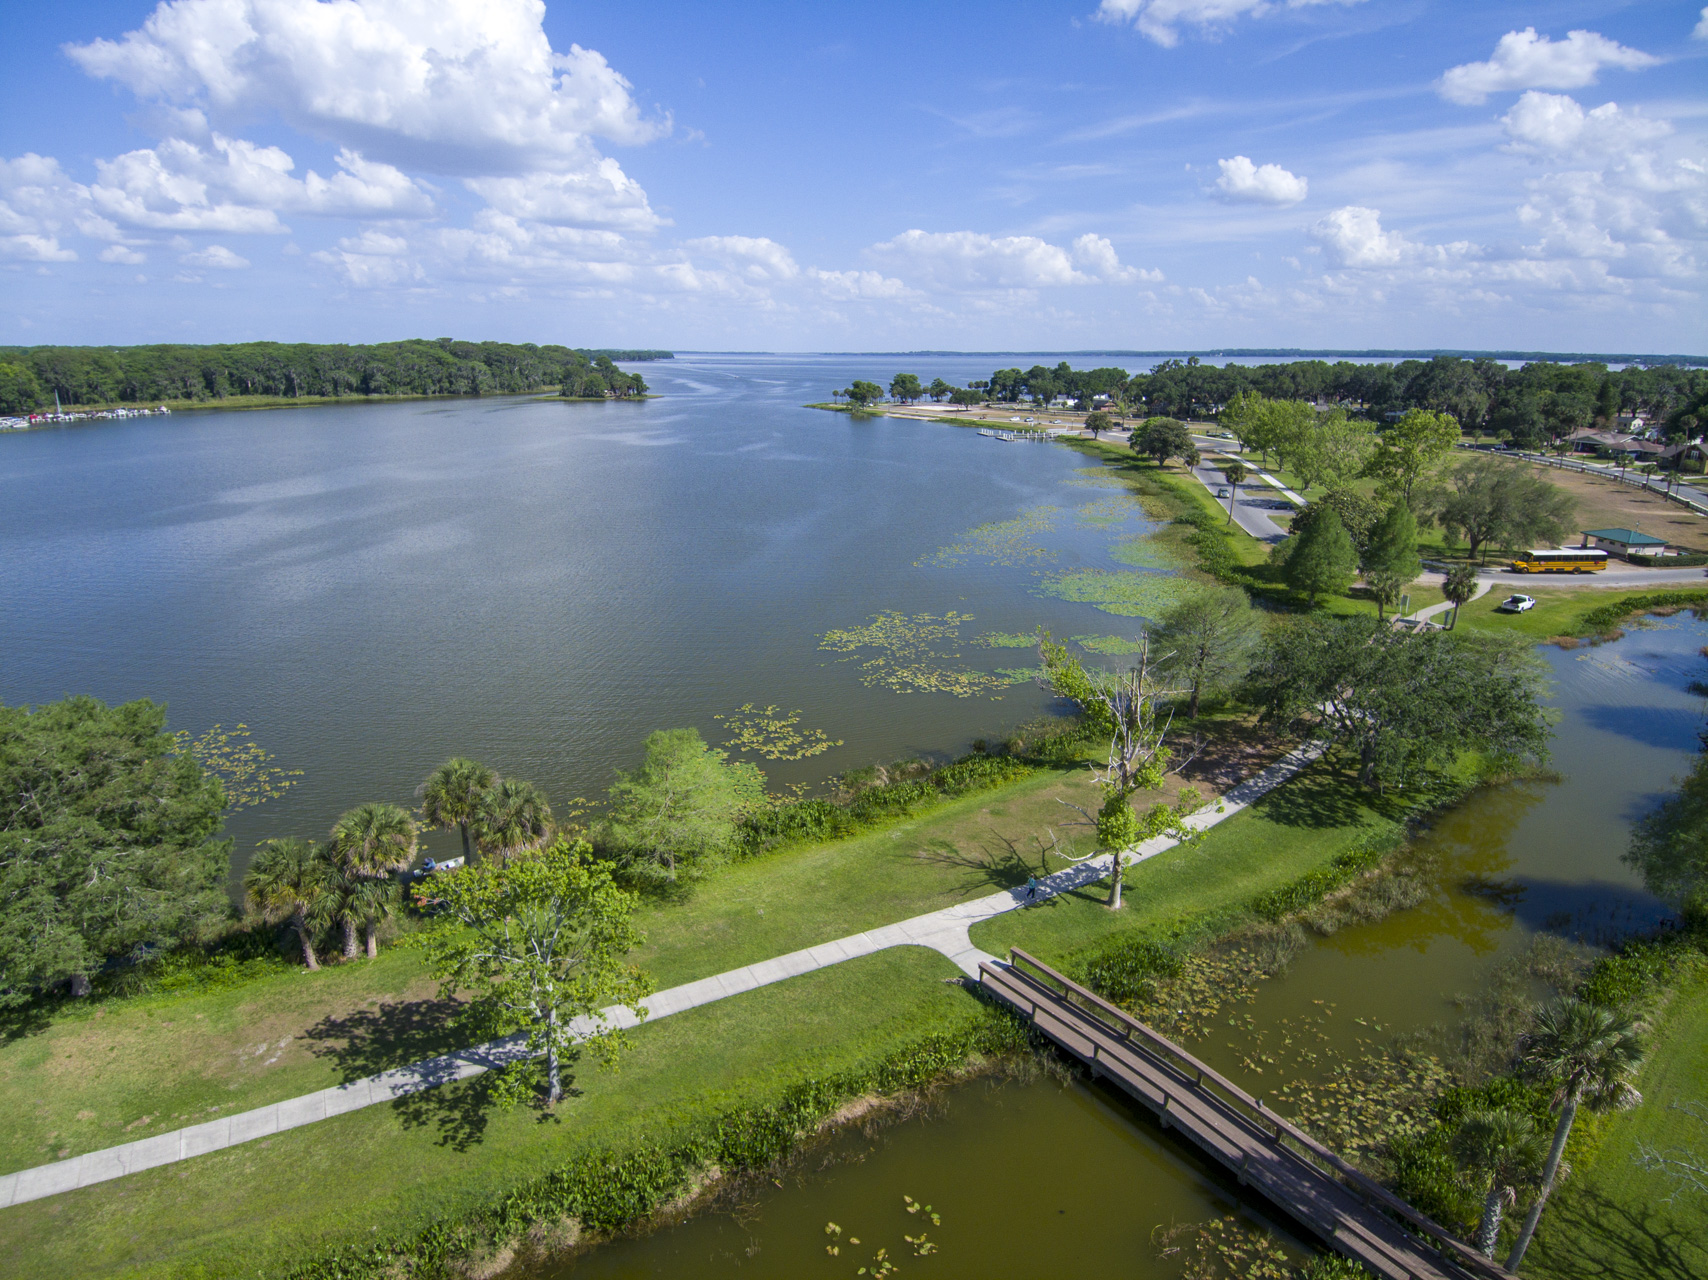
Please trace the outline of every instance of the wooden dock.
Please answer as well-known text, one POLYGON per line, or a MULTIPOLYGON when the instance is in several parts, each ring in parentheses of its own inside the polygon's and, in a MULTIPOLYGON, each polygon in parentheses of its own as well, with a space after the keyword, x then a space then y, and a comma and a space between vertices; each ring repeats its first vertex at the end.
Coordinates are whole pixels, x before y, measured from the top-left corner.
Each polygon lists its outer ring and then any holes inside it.
POLYGON ((1393 1195, 1329 1149, 1148 1026, 1016 948, 1009 961, 980 965, 982 988, 1014 1008, 1054 1042, 1149 1108, 1165 1129, 1171 1127, 1338 1252, 1357 1261, 1376 1276, 1398 1280, 1517 1280, 1514 1276, 1393 1195))

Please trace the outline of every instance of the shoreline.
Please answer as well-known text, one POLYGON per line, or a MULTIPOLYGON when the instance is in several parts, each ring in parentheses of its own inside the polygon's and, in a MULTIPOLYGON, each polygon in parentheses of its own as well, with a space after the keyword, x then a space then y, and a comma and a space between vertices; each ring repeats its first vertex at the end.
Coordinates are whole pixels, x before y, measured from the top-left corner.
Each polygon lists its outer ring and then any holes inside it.
POLYGON ((203 411, 242 411, 434 401, 529 399, 541 402, 584 403, 633 403, 659 398, 655 393, 624 397, 566 397, 549 392, 548 386, 509 392, 440 394, 391 394, 287 397, 265 396, 235 396, 218 399, 200 399, 139 402, 120 401, 63 406, 59 411, 71 421, 45 421, 9 429, 16 431, 37 430, 52 427, 83 425, 87 422, 111 420, 96 415, 115 414, 156 417, 163 409, 173 414, 203 411))

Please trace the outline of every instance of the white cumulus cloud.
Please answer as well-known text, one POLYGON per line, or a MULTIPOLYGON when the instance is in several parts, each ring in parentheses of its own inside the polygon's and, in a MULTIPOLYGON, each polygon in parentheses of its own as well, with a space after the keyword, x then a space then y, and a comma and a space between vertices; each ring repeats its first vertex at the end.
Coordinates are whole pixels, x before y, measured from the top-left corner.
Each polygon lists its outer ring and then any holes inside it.
POLYGON ((466 179, 466 185, 503 213, 526 220, 565 225, 609 227, 628 230, 645 230, 658 226, 662 220, 651 209, 645 191, 610 158, 599 158, 583 169, 567 172, 534 171, 523 175, 466 179))
POLYGON ((1573 89, 1595 84, 1600 69, 1607 66, 1636 71, 1656 64, 1657 58, 1586 30, 1572 30, 1563 41, 1554 41, 1530 28, 1502 35, 1490 60, 1451 67, 1436 84, 1439 94, 1451 102, 1470 105, 1483 103, 1491 93, 1520 89, 1573 89))
POLYGON ((732 235, 702 237, 684 242, 683 248, 719 259, 741 274, 755 281, 789 280, 799 275, 799 268, 788 249, 769 238, 732 235))
POLYGON ((1708 40, 1708 6, 1704 6, 1700 14, 1699 20, 1692 32, 1692 38, 1708 40))
POLYGON ((1217 160, 1221 173, 1214 186, 1228 199, 1280 205, 1296 204, 1307 196, 1308 181, 1275 164, 1256 165, 1247 157, 1238 154, 1234 158, 1217 160))
POLYGON ((1553 154, 1606 153, 1625 150, 1670 134, 1672 125, 1665 121, 1648 118, 1634 111, 1623 111, 1612 101, 1587 111, 1571 97, 1532 90, 1522 95, 1501 121, 1516 148, 1553 154))
POLYGON ((1229 26, 1241 16, 1261 17, 1277 10, 1310 8, 1331 4, 1353 5, 1361 0, 1101 0, 1096 16, 1099 20, 1116 24, 1132 24, 1146 37, 1159 45, 1171 48, 1179 43, 1181 26, 1192 26, 1205 33, 1213 33, 1229 26))
POLYGON ((1366 269, 1398 267, 1403 264, 1433 266, 1456 262, 1480 253, 1478 247, 1464 241, 1443 245, 1431 245, 1410 240, 1399 232, 1382 228, 1378 209, 1360 206, 1345 206, 1330 213, 1311 227, 1311 233, 1322 245, 1332 260, 1342 267, 1366 269))
POLYGON ((870 253, 880 261, 890 263, 903 278, 911 274, 948 289, 1037 288, 1087 284, 1099 281, 1124 282, 1148 277, 1121 265, 1109 240, 1091 235, 1081 236, 1070 251, 1033 236, 996 237, 973 231, 930 233, 915 228, 871 247, 870 253))
POLYGON ((877 271, 865 270, 830 271, 813 268, 807 273, 810 278, 818 282, 827 296, 836 300, 883 300, 915 295, 916 291, 910 289, 899 279, 888 277, 877 271))
POLYGON ((589 135, 631 144, 657 137, 668 125, 644 119, 625 80, 598 53, 575 45, 558 54, 543 29, 544 2, 536 0, 164 0, 141 25, 121 38, 67 46, 67 53, 90 74, 122 83, 141 98, 200 105, 217 118, 278 114, 295 127, 400 165, 465 176, 547 169, 553 159, 582 162, 589 135))
POLYGON ((113 244, 102 250, 98 256, 101 261, 111 263, 127 265, 138 265, 146 261, 145 255, 140 252, 120 244, 113 244))
POLYGON ((245 268, 250 265, 249 261, 222 245, 212 244, 201 250, 181 255, 180 261, 186 265, 193 267, 231 270, 245 268))

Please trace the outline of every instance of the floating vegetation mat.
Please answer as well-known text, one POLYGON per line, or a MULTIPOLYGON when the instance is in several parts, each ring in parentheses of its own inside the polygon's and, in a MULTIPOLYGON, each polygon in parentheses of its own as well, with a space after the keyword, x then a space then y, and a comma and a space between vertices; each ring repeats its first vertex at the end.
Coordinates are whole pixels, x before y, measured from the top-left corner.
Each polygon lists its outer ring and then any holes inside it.
POLYGON ((942 568, 959 566, 971 559, 980 559, 996 565, 1011 567, 1031 567, 1056 562, 1056 553, 1036 544, 1040 536, 1054 531, 1063 512, 1057 507, 1043 506, 1028 510, 1009 520, 978 525, 962 534, 959 541, 938 551, 916 563, 916 567, 942 568))
POLYGON ((1181 598, 1190 585, 1187 580, 1170 574, 1087 569, 1049 575, 1038 588, 1043 594, 1064 600, 1091 604, 1107 613, 1119 616, 1154 618, 1181 598))
POLYGON ((1112 558, 1124 564, 1134 567, 1167 570, 1176 570, 1184 567, 1185 559, 1172 547, 1162 542, 1153 535, 1146 535, 1120 543, 1110 550, 1112 558))
POLYGON ((1110 635, 1104 636, 1085 635, 1072 637, 1073 641, 1087 651, 1108 655, 1126 655, 1138 652, 1143 647, 1137 638, 1110 635))
POLYGON ((772 705, 758 710, 751 704, 745 704, 731 714, 714 716, 730 734, 727 744, 737 750, 752 752, 772 760, 795 761, 812 757, 844 744, 843 740, 830 740, 824 730, 800 728, 798 723, 802 712, 797 709, 785 715, 779 707, 772 705))
POLYGON ((1111 496, 1098 499, 1082 506, 1075 513, 1076 520, 1082 527, 1097 528, 1109 528, 1135 518, 1145 518, 1145 513, 1141 505, 1135 498, 1126 496, 1111 496))
POLYGON ((1116 472, 1106 467, 1077 468, 1074 475, 1068 479, 1068 483, 1085 487, 1108 488, 1131 490, 1131 485, 1116 472))
POLYGON ((987 695, 994 697, 1010 682, 999 676, 949 665, 960 657, 959 653, 945 652, 938 646, 959 644, 961 626, 974 619, 952 611, 941 616, 927 614, 907 615, 891 611, 874 615, 863 627, 830 630, 821 638, 820 649, 857 656, 870 649, 876 653, 859 664, 863 682, 870 687, 884 687, 899 693, 941 692, 960 697, 987 695))
POLYGON ((1045 673, 1042 666, 1027 668, 1000 668, 994 673, 1007 684, 1013 685, 1030 682, 1042 678, 1045 673))
POLYGON ((987 648, 1035 648, 1039 640, 1035 634, 996 632, 987 632, 975 638, 972 642, 975 646, 987 648))
POLYGON ((272 763, 274 756, 255 742, 247 725, 240 722, 228 730, 218 723, 194 739, 186 729, 173 734, 178 753, 188 755, 221 782, 227 801, 227 813, 264 803, 281 795, 303 776, 303 770, 287 770, 272 763))

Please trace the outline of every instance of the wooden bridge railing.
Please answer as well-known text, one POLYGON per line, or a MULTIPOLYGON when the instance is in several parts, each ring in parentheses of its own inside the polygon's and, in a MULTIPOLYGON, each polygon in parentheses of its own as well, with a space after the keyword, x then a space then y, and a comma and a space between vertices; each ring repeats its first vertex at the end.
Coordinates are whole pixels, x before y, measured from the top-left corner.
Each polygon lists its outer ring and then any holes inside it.
POLYGON ((1059 989, 1062 997, 1126 1042, 1142 1041, 1142 1047, 1191 1087, 1211 1093, 1255 1125, 1272 1132, 1276 1141, 1336 1179, 1361 1198, 1366 1205, 1379 1208, 1453 1259, 1461 1268, 1487 1280, 1517 1280, 1516 1276, 1479 1252, 1378 1183, 1329 1148, 1179 1046, 1123 1010, 1018 948, 1011 949, 1011 963, 1021 974, 1041 976, 1046 986, 1059 989))

